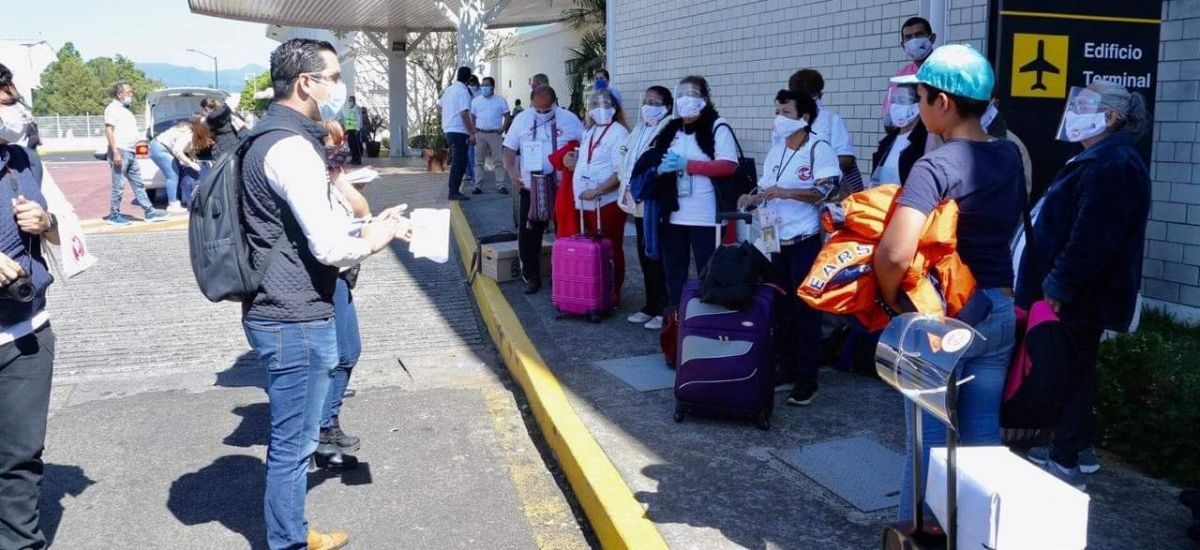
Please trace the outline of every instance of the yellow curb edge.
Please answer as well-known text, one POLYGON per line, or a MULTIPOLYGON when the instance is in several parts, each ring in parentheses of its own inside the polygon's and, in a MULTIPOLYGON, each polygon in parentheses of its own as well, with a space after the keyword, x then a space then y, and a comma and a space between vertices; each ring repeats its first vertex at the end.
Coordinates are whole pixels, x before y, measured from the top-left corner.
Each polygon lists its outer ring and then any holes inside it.
MULTIPOLYGON (((559 462, 603 549, 667 549, 666 543, 631 490, 571 406, 557 378, 540 356, 516 315, 497 284, 487 277, 476 277, 472 289, 485 324, 507 367, 524 391, 543 434, 559 462)), ((471 257, 476 248, 475 238, 459 205, 451 203, 452 226, 464 265, 469 276, 471 257)))

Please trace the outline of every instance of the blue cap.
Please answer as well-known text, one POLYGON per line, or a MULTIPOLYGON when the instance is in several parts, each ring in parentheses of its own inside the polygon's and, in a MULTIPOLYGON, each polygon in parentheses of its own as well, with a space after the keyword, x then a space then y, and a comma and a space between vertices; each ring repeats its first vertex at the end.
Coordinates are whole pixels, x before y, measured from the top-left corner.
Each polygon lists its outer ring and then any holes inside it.
POLYGON ((892 78, 890 82, 900 85, 924 84, 938 89, 952 95, 983 101, 991 100, 995 82, 995 74, 988 60, 975 49, 967 45, 947 45, 936 49, 927 57, 916 74, 892 78))

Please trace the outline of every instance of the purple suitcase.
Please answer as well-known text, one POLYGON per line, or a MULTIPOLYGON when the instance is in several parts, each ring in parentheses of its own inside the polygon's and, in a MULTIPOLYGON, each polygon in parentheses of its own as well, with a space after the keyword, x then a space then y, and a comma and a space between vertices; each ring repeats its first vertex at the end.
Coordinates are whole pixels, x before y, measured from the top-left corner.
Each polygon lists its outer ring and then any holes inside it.
POLYGON ((754 418, 762 430, 768 430, 774 403, 774 369, 775 309, 780 290, 772 285, 760 285, 754 294, 750 305, 741 310, 731 310, 718 305, 703 303, 699 297, 699 281, 691 280, 685 286, 681 297, 675 389, 676 405, 675 420, 680 423, 688 412, 712 413, 735 417, 754 418))
MULTIPOLYGON (((614 276, 615 269, 613 243, 599 233, 591 234, 585 232, 575 236, 556 240, 553 245, 551 261, 552 289, 552 302, 559 316, 566 315, 586 316, 595 324, 615 307, 614 276)), ((584 227, 582 210, 580 213, 580 227, 582 232, 584 227)), ((597 207, 597 226, 599 231, 600 217, 597 207)))

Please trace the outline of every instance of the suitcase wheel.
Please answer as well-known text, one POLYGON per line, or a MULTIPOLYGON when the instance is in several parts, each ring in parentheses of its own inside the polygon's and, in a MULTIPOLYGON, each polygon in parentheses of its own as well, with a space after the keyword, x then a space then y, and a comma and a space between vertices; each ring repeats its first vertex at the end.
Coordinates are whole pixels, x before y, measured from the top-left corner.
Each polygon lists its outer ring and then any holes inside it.
POLYGON ((555 320, 559 320, 564 319, 565 315, 562 311, 557 308, 555 308, 555 320))
POLYGON ((681 407, 677 407, 674 413, 674 421, 677 423, 682 423, 685 417, 685 412, 681 407))
POLYGON ((757 425, 760 430, 766 431, 770 430, 770 410, 764 410, 759 413, 757 421, 757 425))
POLYGON ((600 312, 595 312, 588 315, 588 319, 591 323, 596 324, 600 324, 602 318, 600 312))

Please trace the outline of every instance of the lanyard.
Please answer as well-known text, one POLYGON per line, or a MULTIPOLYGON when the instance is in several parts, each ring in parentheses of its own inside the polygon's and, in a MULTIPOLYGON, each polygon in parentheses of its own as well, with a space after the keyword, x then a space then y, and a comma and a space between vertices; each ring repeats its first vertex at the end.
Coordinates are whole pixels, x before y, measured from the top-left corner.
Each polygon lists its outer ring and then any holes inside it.
POLYGON ((539 126, 543 126, 550 125, 553 133, 554 129, 554 124, 556 120, 556 113, 549 120, 543 123, 539 124, 537 120, 535 119, 532 130, 532 138, 537 141, 537 130, 539 126))
MULTIPOLYGON (((781 176, 788 167, 789 167, 792 160, 799 151, 798 149, 792 151, 792 154, 788 157, 786 162, 781 166, 775 175, 775 181, 777 186, 781 176)), ((782 153, 781 155, 781 161, 782 159, 782 153)))
POLYGON ((605 127, 599 138, 600 143, 597 143, 597 139, 594 133, 594 128, 593 131, 593 135, 589 141, 587 162, 590 166, 596 148, 603 143, 604 138, 614 123, 611 123, 605 127))

